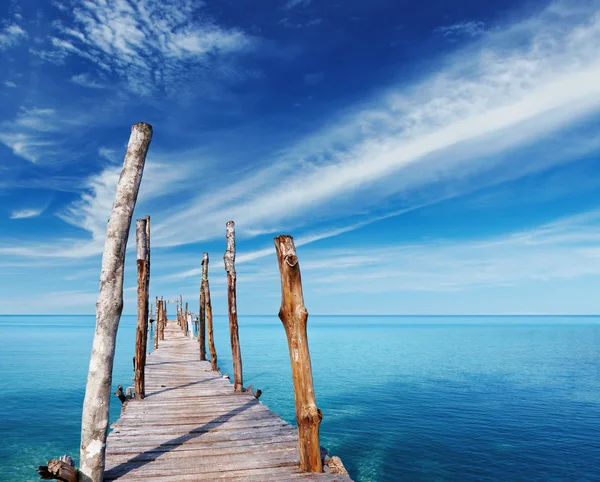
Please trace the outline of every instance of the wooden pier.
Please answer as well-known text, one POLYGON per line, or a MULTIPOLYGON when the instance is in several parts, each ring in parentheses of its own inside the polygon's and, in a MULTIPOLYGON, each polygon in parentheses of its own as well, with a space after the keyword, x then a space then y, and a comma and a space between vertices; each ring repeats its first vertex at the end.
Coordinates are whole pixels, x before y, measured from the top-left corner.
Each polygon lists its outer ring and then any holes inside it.
POLYGON ((210 361, 199 361, 198 342, 185 336, 177 323, 172 321, 165 327, 165 340, 160 342, 159 348, 147 356, 146 373, 146 397, 142 400, 133 399, 127 403, 119 420, 115 423, 107 441, 105 481, 188 481, 215 480, 242 481, 308 480, 351 481, 348 477, 339 474, 301 472, 299 462, 297 430, 257 400, 251 392, 235 393, 231 382, 217 372, 212 371, 210 361))
POLYGON ((232 481, 270 481, 309 480, 351 481, 339 457, 330 457, 319 443, 319 429, 323 414, 316 404, 307 334, 308 311, 304 305, 300 269, 293 238, 286 235, 275 237, 274 242, 281 279, 282 299, 279 315, 287 336, 294 390, 297 428, 291 426, 259 401, 261 391, 243 386, 242 358, 238 327, 235 258, 235 222, 226 222, 226 250, 223 259, 227 278, 228 312, 233 369, 233 383, 220 373, 217 364, 208 273, 209 253, 203 253, 198 318, 198 334, 196 338, 189 302, 180 298, 171 300, 156 296, 155 316, 150 303, 150 216, 136 220, 138 311, 134 365, 134 385, 124 392, 120 384, 115 394, 123 405, 121 416, 108 435, 108 419, 117 331, 123 307, 123 277, 128 236, 152 132, 151 125, 140 123, 133 126, 111 216, 108 222, 96 310, 96 325, 83 409, 79 469, 71 456, 65 455, 37 468, 42 479, 66 482, 227 480, 232 481), (167 321, 167 303, 176 303, 176 319, 167 321), (147 355, 149 337, 155 350, 147 355), (211 361, 207 360, 206 337, 211 361), (151 339, 148 325, 153 325, 151 339))

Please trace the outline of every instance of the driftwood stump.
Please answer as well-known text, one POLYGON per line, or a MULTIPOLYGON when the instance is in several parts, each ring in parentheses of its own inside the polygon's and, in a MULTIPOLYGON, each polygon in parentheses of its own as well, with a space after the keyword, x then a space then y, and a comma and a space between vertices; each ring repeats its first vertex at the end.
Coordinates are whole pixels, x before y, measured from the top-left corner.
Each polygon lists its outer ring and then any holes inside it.
POLYGON ((78 478, 78 471, 74 466, 74 462, 72 458, 66 454, 57 459, 50 460, 46 466, 39 466, 37 472, 42 480, 57 480, 63 482, 77 482, 78 478))
POLYGON ((123 306, 123 276, 126 248, 133 211, 136 203, 145 163, 146 156, 152 136, 152 128, 149 124, 140 123, 133 125, 122 172, 117 185, 117 191, 110 218, 107 225, 107 232, 102 260, 99 295, 96 307, 96 328, 90 362, 83 408, 79 478, 80 482, 102 482, 105 463, 105 449, 109 417, 110 392, 117 331, 123 306))
POLYGON ((228 307, 230 331, 230 340, 232 352, 232 358, 234 374, 234 392, 243 392, 243 381, 241 352, 239 340, 236 294, 235 248, 235 225, 233 221, 228 221, 226 225, 226 232, 227 248, 224 257, 224 263, 227 274, 228 282, 228 307))
POLYGON ((319 428, 322 418, 322 412, 317 408, 316 404, 307 334, 307 325, 308 313, 304 304, 300 269, 292 236, 279 236, 274 239, 281 277, 282 299, 279 316, 284 326, 288 340, 293 380, 299 441, 300 463, 302 471, 323 472, 319 440, 319 428))
POLYGON ((203 278, 202 282, 204 297, 204 303, 206 315, 208 340, 211 360, 211 367, 212 371, 218 371, 217 362, 217 354, 214 339, 213 323, 211 299, 208 277, 208 271, 209 257, 206 251, 203 255, 203 278))

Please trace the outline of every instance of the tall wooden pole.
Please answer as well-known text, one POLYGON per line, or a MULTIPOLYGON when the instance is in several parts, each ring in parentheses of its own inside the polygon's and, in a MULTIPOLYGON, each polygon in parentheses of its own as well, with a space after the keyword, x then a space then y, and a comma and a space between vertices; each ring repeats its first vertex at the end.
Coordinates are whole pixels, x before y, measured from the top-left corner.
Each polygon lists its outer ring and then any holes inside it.
POLYGON ((208 253, 204 253, 202 263, 202 279, 200 287, 199 317, 198 330, 198 338, 200 353, 200 360, 206 360, 206 321, 205 298, 205 291, 204 286, 207 280, 208 266, 208 253))
POLYGON ((204 304, 206 312, 208 336, 208 341, 211 359, 211 368, 214 372, 218 370, 217 363, 217 355, 214 340, 213 326, 212 309, 210 291, 208 277, 208 268, 209 260, 208 253, 204 253, 203 258, 203 280, 202 284, 204 297, 204 304))
POLYGON ((235 247, 235 225, 233 221, 228 221, 226 225, 226 235, 227 247, 224 256, 224 262, 228 280, 228 305, 230 332, 230 337, 234 375, 234 392, 243 392, 243 382, 241 353, 239 340, 237 310, 236 297, 235 247))
POLYGON ((161 312, 160 333, 160 340, 164 340, 164 332, 168 317, 167 310, 167 304, 165 300, 161 297, 161 312))
POLYGON ((160 307, 161 302, 159 301, 157 296, 156 303, 156 315, 154 323, 154 350, 158 349, 159 343, 159 330, 161 306, 160 307))
POLYGON ((136 335, 135 370, 134 378, 135 394, 136 398, 143 399, 145 395, 145 376, 146 348, 148 320, 148 273, 147 219, 141 219, 136 221, 137 262, 138 272, 138 277, 137 281, 138 285, 138 313, 136 335))
POLYGON ((184 332, 184 336, 188 337, 188 325, 187 321, 188 309, 188 304, 186 301, 185 310, 185 311, 182 317, 183 319, 184 332))
POLYGON ((183 311, 183 306, 182 295, 180 295, 180 305, 179 303, 180 309, 180 315, 178 319, 179 319, 180 328, 183 330, 184 329, 182 325, 183 311))
POLYGON ((320 453, 319 434, 319 428, 322 418, 322 412, 317 407, 315 398, 311 364, 307 336, 307 325, 308 313, 304 304, 300 270, 292 236, 279 236, 274 239, 281 277, 282 299, 279 316, 284 326, 288 340, 293 380, 299 440, 300 466, 302 470, 312 472, 322 472, 322 462, 320 453))
POLYGON ((96 326, 83 406, 79 478, 81 482, 102 482, 104 474, 106 441, 109 418, 109 409, 116 336, 123 306, 123 276, 126 248, 133 211, 136 203, 145 163, 146 156, 152 136, 152 128, 149 124, 137 123, 132 128, 122 172, 117 185, 117 192, 108 224, 102 261, 99 296, 96 306, 96 326))

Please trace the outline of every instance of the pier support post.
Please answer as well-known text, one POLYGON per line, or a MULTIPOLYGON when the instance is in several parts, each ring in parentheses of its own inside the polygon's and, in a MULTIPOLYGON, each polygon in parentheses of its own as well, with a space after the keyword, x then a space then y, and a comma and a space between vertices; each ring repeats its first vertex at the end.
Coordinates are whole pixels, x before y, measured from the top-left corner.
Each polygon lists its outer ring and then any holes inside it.
POLYGON ((211 368, 214 372, 218 370, 217 363, 217 354, 214 340, 213 323, 211 299, 208 277, 208 273, 209 257, 206 251, 203 255, 203 262, 202 283, 204 299, 204 306, 206 315, 209 350, 210 350, 211 364, 211 368))
POLYGON ((123 279, 126 248, 132 216, 137 199, 147 153, 152 136, 152 127, 145 123, 137 123, 132 128, 122 172, 118 182, 116 196, 111 215, 107 225, 107 232, 102 260, 99 295, 96 307, 96 326, 83 405, 79 478, 80 482, 102 482, 104 474, 106 441, 109 419, 109 410, 116 337, 123 306, 123 279))
POLYGON ((202 279, 200 287, 199 313, 198 320, 198 339, 200 354, 200 360, 206 360, 206 322, 205 299, 205 290, 204 286, 207 279, 208 265, 208 254, 204 252, 202 263, 202 279))
POLYGON ((189 329, 187 320, 188 314, 188 304, 186 301, 185 310, 182 317, 183 318, 184 336, 188 337, 189 333, 188 332, 189 329))
POLYGON ((156 301, 156 314, 154 324, 154 350, 158 349, 159 343, 159 332, 161 305, 160 307, 161 302, 159 301, 157 296, 156 301))
POLYGON ((226 235, 227 247, 224 256, 224 262, 228 280, 228 307, 230 331, 230 337, 234 375, 234 392, 243 392, 243 386, 242 363, 238 329, 237 305, 236 300, 236 283, 235 260, 235 225, 233 221, 228 221, 226 225, 226 235))
POLYGON ((145 371, 148 323, 148 280, 147 225, 147 219, 141 219, 136 221, 137 262, 138 272, 137 286, 138 302, 138 313, 136 333, 135 368, 135 392, 136 398, 144 399, 145 393, 145 371))
POLYGON ((164 340, 164 332, 165 326, 167 322, 167 304, 165 300, 161 298, 161 313, 160 328, 160 332, 159 336, 160 340, 164 340))
POLYGON ((322 464, 319 440, 319 428, 322 418, 322 412, 316 405, 307 335, 307 325, 308 313, 304 304, 300 269, 292 236, 279 236, 274 238, 281 278, 282 299, 279 316, 284 326, 288 340, 293 380, 299 443, 300 463, 302 470, 312 472, 322 472, 322 464))

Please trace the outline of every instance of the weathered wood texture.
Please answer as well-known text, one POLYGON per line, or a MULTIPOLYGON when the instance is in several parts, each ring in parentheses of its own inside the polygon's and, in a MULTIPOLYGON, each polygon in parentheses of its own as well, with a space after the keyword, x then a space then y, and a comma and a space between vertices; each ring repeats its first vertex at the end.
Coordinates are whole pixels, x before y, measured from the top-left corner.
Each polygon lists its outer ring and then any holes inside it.
POLYGON ((208 278, 208 271, 209 257, 206 251, 203 255, 203 278, 202 282, 204 298, 204 304, 206 315, 209 347, 211 360, 211 368, 214 372, 218 370, 217 363, 217 354, 214 339, 212 308, 210 290, 208 278))
POLYGON ((118 181, 115 200, 107 227, 107 233, 103 252, 99 294, 96 306, 96 328, 94 337, 83 406, 79 479, 83 482, 101 482, 103 478, 105 446, 108 424, 108 420, 116 337, 123 306, 123 279, 126 248, 132 216, 137 199, 147 153, 152 136, 152 128, 149 124, 140 123, 133 125, 127 149, 122 172, 118 181))
POLYGON ((239 338, 236 295, 236 285, 235 254, 236 250, 235 243, 235 225, 233 221, 226 222, 226 251, 224 255, 224 263, 227 274, 228 282, 228 307, 230 330, 230 340, 232 352, 232 358, 234 374, 234 392, 243 392, 243 377, 241 352, 239 338))
POLYGON ((199 313, 198 324, 198 339, 200 354, 200 360, 206 360, 206 322, 205 299, 205 287, 204 289, 205 282, 208 278, 208 253, 204 253, 202 263, 202 279, 200 287, 199 313))
POLYGON ((319 428, 322 418, 321 410, 317 408, 315 398, 311 364, 307 336, 307 325, 308 313, 304 304, 300 269, 292 236, 279 236, 274 239, 281 277, 282 299, 279 316, 284 326, 288 341, 292 371, 296 409, 296 417, 298 426, 301 469, 312 472, 322 472, 319 438, 319 428))
POLYGON ((348 477, 330 473, 317 474, 302 472, 299 465, 296 430, 248 393, 232 393, 230 381, 213 372, 208 361, 199 361, 196 341, 186 338, 176 323, 168 323, 160 349, 147 355, 146 398, 142 400, 131 400, 108 438, 105 480, 138 481, 266 481, 311 480, 350 482, 348 477))
POLYGON ((148 260, 147 219, 141 219, 136 221, 137 264, 138 270, 137 289, 138 299, 138 314, 136 332, 135 361, 134 377, 135 383, 135 394, 136 398, 144 399, 144 378, 147 346, 148 314, 148 260))

